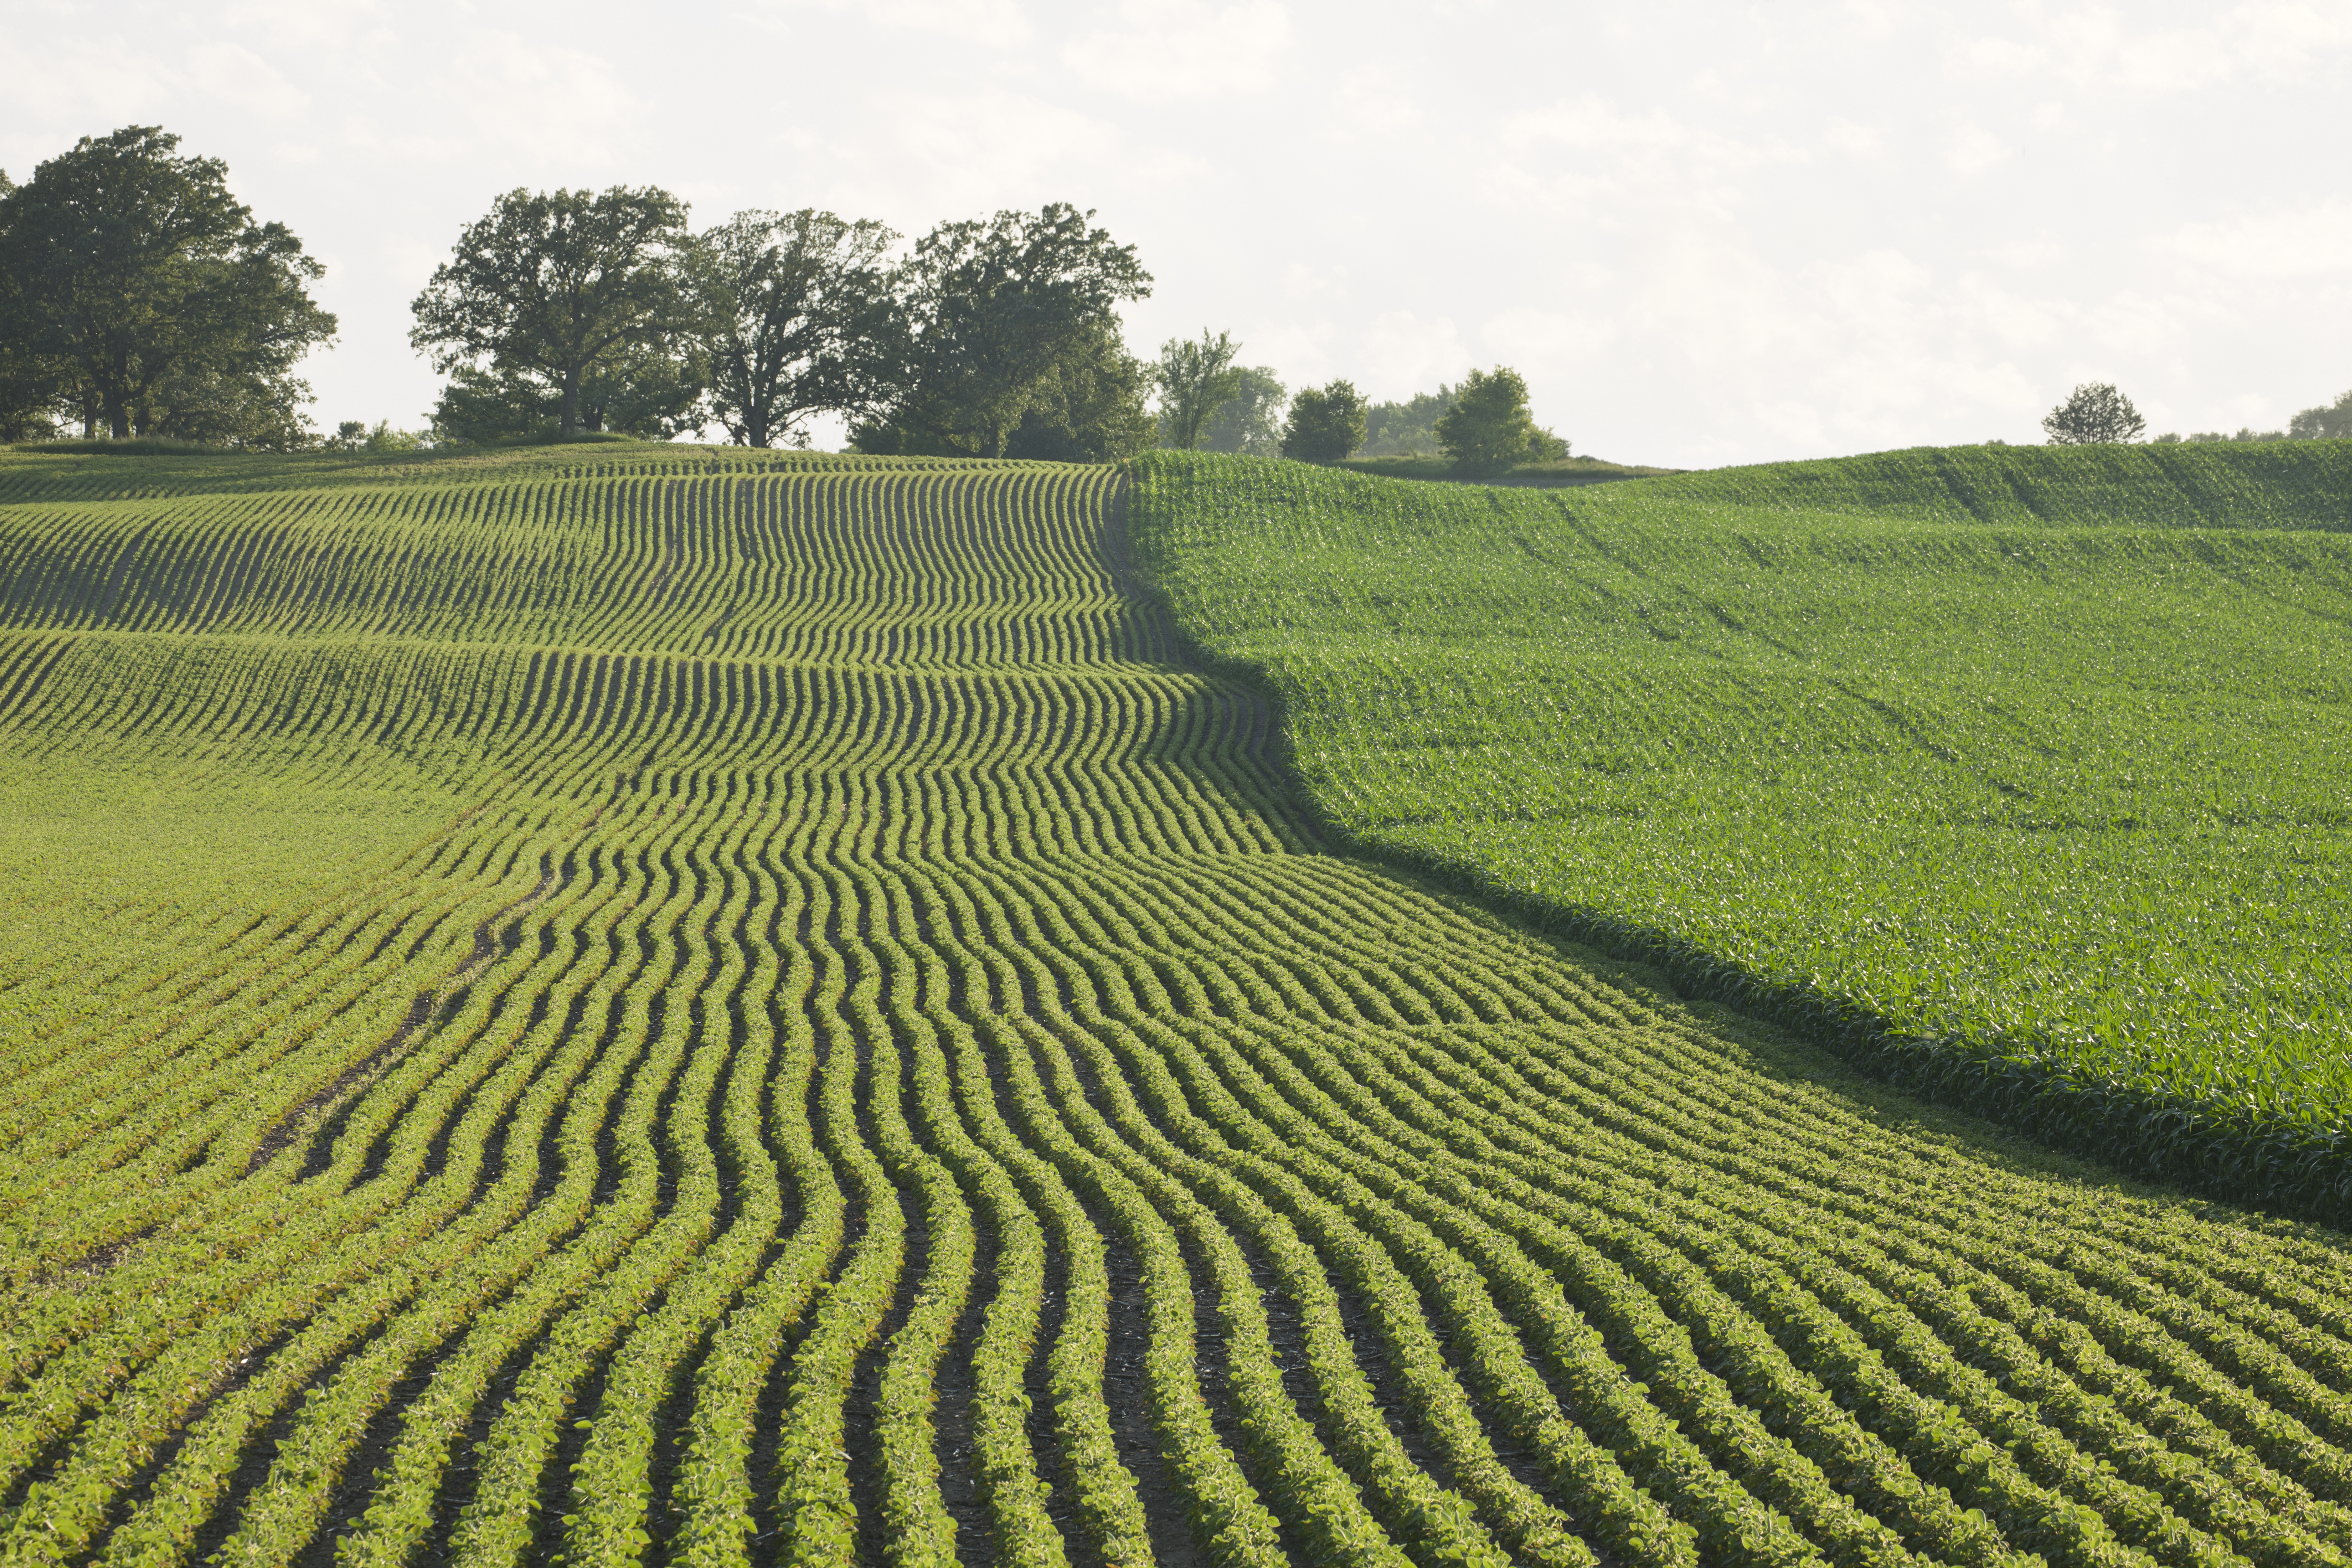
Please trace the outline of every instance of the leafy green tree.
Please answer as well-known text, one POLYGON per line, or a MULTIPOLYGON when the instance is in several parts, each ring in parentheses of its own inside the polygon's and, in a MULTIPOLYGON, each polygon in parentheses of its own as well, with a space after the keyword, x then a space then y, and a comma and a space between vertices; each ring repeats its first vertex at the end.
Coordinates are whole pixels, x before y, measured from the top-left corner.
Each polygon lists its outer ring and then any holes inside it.
POLYGON ((1441 450, 1433 426, 1453 407, 1457 396, 1456 390, 1441 383, 1435 393, 1419 393, 1403 402, 1386 401, 1368 406, 1366 436, 1359 450, 1362 456, 1432 456, 1441 450))
POLYGON ((1160 399, 1160 426, 1166 445, 1189 451, 1200 446, 1203 430, 1214 415, 1240 392, 1243 374, 1232 365, 1239 348, 1225 331, 1211 336, 1205 327, 1198 342, 1174 338, 1164 344, 1150 376, 1160 399))
POLYGON ((394 428, 388 420, 379 420, 372 428, 362 420, 347 420, 340 423, 335 432, 320 444, 330 451, 378 454, 420 450, 426 443, 421 434, 394 428))
POLYGON ((1465 475, 1496 475, 1549 451, 1545 433, 1538 430, 1529 413, 1525 380, 1510 367, 1499 366, 1490 373, 1473 370, 1454 390, 1454 403, 1433 426, 1442 452, 1452 460, 1454 471, 1465 475))
POLYGON ((610 423, 615 388, 657 382, 669 391, 674 371, 690 359, 678 343, 693 322, 681 265, 688 240, 685 203, 659 188, 613 187, 604 191, 511 192, 498 198, 489 214, 463 230, 451 260, 441 265, 412 307, 417 321, 409 338, 442 374, 467 367, 501 388, 536 388, 534 408, 551 402, 557 433, 567 436, 583 427, 583 409, 596 417, 599 385, 604 386, 603 423, 610 423), (635 361, 641 366, 635 375, 615 368, 635 361), (661 367, 649 376, 641 367, 647 362, 661 367))
POLYGON ((2146 422, 2127 398, 2112 384, 2081 384, 2041 422, 2051 445, 2083 445, 2125 443, 2137 440, 2146 430, 2146 422))
POLYGON ((337 321, 306 293, 323 270, 283 224, 262 225, 229 194, 221 161, 174 155, 180 138, 153 126, 131 126, 101 138, 82 138, 71 151, 39 164, 30 181, 0 193, 0 276, 13 357, 40 365, 114 438, 156 433, 269 447, 298 443, 307 436, 298 410, 310 393, 290 369, 312 347, 331 340, 337 321))
MULTIPOLYGON (((606 354, 582 374, 573 432, 608 432, 653 440, 667 440, 702 426, 704 374, 690 341, 682 339, 606 354)), ((435 440, 457 445, 480 445, 516 440, 555 440, 563 437, 562 391, 544 378, 501 365, 486 368, 455 364, 429 420, 435 440)))
POLYGON ((2332 405, 2322 405, 2297 412, 2290 421, 2286 434, 2295 439, 2333 438, 2352 438, 2352 391, 2347 391, 2339 396, 2332 405))
POLYGON ((313 399, 309 384, 289 375, 236 374, 213 365, 185 363, 152 387, 134 407, 132 424, 137 433, 215 446, 284 452, 308 447, 317 440, 304 409, 313 399))
MULTIPOLYGON (((58 433, 57 422, 68 374, 60 362, 32 351, 16 294, 5 268, 0 268, 0 445, 52 439, 58 433)), ((4 171, 0 171, 0 216, 8 212, 5 197, 17 187, 4 171)), ((0 232, 0 255, 5 255, 5 234, 0 232)))
POLYGON ((1287 390, 1269 367, 1238 367, 1234 373, 1239 381, 1234 395, 1215 412, 1201 437, 1200 447, 1210 451, 1273 458, 1280 453, 1282 414, 1287 399, 1287 390))
POLYGON ((1098 464, 1123 460, 1152 446, 1157 438, 1156 421, 1145 405, 1152 384, 1150 367, 1126 351, 1114 321, 1106 318, 1071 345, 1045 377, 1006 447, 1007 458, 1098 464))
POLYGON ((803 209, 790 214, 747 210, 698 237, 689 267, 700 321, 698 334, 709 369, 710 410, 738 446, 770 447, 785 441, 805 446, 804 421, 817 412, 863 413, 882 402, 899 343, 891 280, 883 258, 899 236, 877 222, 845 220, 830 213, 803 209))
POLYGON ((1068 204, 1049 204, 1034 215, 1002 210, 990 219, 942 224, 923 237, 897 278, 902 335, 887 397, 874 417, 853 428, 853 445, 861 451, 922 451, 985 458, 1003 458, 1033 407, 1066 395, 1066 371, 1100 365, 1098 345, 1106 331, 1116 335, 1115 305, 1149 296, 1150 281, 1132 246, 1122 246, 1068 204))
POLYGON ((1335 463, 1346 458, 1362 443, 1365 428, 1365 404, 1350 382, 1337 378, 1323 388, 1302 388, 1293 398, 1281 437, 1280 452, 1286 458, 1322 464, 1335 463))

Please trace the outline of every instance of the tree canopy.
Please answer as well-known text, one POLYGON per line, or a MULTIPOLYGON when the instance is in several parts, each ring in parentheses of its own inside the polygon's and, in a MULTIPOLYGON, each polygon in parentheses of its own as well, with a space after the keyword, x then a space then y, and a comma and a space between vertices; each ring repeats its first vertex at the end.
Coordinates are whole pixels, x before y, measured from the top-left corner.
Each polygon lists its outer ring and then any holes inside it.
POLYGON ((1322 388, 1302 388, 1293 398, 1280 443, 1283 457, 1326 465, 1345 458, 1361 444, 1365 428, 1365 404, 1350 382, 1337 378, 1322 388))
POLYGON ((2286 433, 2290 438, 2300 439, 2352 437, 2352 391, 2346 391, 2330 405, 2320 405, 2300 411, 2290 419, 2286 433))
POLYGON ((764 447, 806 438, 802 428, 809 416, 822 412, 863 413, 883 401, 900 343, 886 255, 899 237, 879 222, 845 220, 830 213, 803 209, 790 214, 746 211, 697 237, 688 263, 707 368, 710 412, 738 445, 764 447))
POLYGON ((1473 369, 1454 390, 1454 402, 1433 426, 1442 452, 1451 459, 1454 470, 1465 475, 1496 475, 1548 452, 1546 435, 1533 424, 1525 380, 1508 366, 1498 366, 1491 373, 1473 369))
POLYGON ((2146 430, 2146 420, 2114 384, 2090 383, 2080 384, 2041 422, 2051 444, 2082 445, 2136 442, 2146 430))
POLYGON ((467 388, 464 407, 488 413, 491 397, 505 397, 509 416, 528 419, 536 405, 551 405, 557 431, 567 436, 583 427, 583 409, 605 428, 620 405, 631 407, 633 426, 685 419, 699 392, 683 342, 692 321, 678 259, 688 245, 685 204, 660 188, 615 186, 604 191, 510 192, 498 198, 489 215, 463 230, 450 261, 441 264, 415 302, 411 341, 442 374, 469 373, 452 384, 467 388))
MULTIPOLYGON (((79 405, 86 429, 283 447, 308 438, 299 410, 310 391, 290 371, 310 348, 332 339, 337 320, 310 299, 306 286, 324 272, 284 224, 261 224, 230 195, 221 161, 176 155, 180 138, 155 126, 129 126, 104 137, 83 137, 71 151, 39 164, 26 184, 0 190, 0 313, 5 313, 1 376, 12 390, 3 401, 79 405)), ((26 425, 32 416, 20 405, 12 422, 26 425)))
POLYGON ((1212 336, 1204 327, 1199 340, 1172 339, 1164 344, 1151 375, 1160 399, 1160 424, 1164 445, 1186 451, 1197 447, 1211 418, 1241 391, 1242 373, 1232 364, 1239 348, 1225 331, 1212 336))
POLYGON ((1149 297, 1151 280, 1131 246, 1118 245, 1105 229, 1089 226, 1094 215, 1057 202, 1037 212, 999 211, 992 219, 941 224, 921 238, 896 279, 903 338, 886 401, 875 416, 856 428, 852 440, 861 451, 921 451, 989 458, 1008 457, 1014 435, 1086 409, 1115 411, 1112 425, 1073 433, 1090 449, 1120 445, 1118 430, 1141 415, 1139 397, 1131 408, 1101 378, 1122 383, 1128 372, 1103 360, 1103 343, 1117 337, 1116 304, 1149 297), (1072 403, 1074 375, 1092 391, 1072 403))
POLYGON ((1279 455, 1282 416, 1287 397, 1287 390, 1270 367, 1236 367, 1237 384, 1234 395, 1219 407, 1202 432, 1199 445, 1208 451, 1269 458, 1279 455))

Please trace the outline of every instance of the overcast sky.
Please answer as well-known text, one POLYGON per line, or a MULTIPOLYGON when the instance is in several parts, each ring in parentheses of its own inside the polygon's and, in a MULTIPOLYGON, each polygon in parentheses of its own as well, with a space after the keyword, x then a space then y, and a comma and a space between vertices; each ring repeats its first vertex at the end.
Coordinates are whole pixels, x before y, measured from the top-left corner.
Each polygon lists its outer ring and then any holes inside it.
POLYGON ((1538 417, 1586 454, 1687 467, 1986 439, 2038 440, 2038 418, 2077 381, 2116 381, 2158 429, 2269 428, 2352 385, 2352 0, 2284 4, 1553 4, 971 0, 754 0, 696 5, 276 0, 233 4, 9 0, 0 44, 0 166, 17 178, 82 135, 158 122, 226 164, 257 216, 287 222, 330 269, 317 293, 341 318, 340 343, 309 362, 318 418, 421 424, 437 384, 406 342, 410 302, 464 225, 508 188, 661 184, 691 201, 699 225, 745 207, 822 206, 917 234, 939 221, 1066 199, 1139 247, 1156 289, 1128 313, 1131 348, 1218 327, 1291 385, 1346 375, 1371 398, 1400 397, 1499 363, 1527 375, 1538 417))

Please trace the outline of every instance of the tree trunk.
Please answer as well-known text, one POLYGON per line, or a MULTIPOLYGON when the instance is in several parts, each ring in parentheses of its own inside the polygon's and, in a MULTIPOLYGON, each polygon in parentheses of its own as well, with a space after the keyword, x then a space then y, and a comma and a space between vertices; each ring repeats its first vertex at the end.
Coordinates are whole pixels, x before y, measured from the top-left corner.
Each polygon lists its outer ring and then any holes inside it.
POLYGON ((564 381, 560 419, 560 433, 566 437, 577 431, 580 395, 580 372, 576 366, 567 371, 564 381))
POLYGON ((127 401, 119 391, 109 387, 105 394, 105 415, 110 437, 114 439, 128 439, 131 435, 130 408, 127 401))

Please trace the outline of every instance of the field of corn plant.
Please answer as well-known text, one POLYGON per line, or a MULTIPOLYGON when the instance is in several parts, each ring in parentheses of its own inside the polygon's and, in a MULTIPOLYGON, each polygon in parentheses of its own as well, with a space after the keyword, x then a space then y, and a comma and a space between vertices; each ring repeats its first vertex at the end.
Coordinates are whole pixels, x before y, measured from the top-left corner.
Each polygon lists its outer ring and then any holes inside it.
POLYGON ((508 1565, 1301 1568, 1482 1564, 2339 1564, 2352 1552, 2352 1271, 2333 1232, 2131 1184, 1891 1092, 1811 1046, 1333 840, 1286 768, 1272 704, 1195 661, 1129 552, 1146 505, 1261 483, 1244 467, 1108 469, 604 447, 452 459, 0 457, 0 1551, 8 1564, 508 1565))
POLYGON ((1497 895, 1553 929, 1661 965, 1682 989, 1795 1022, 1916 1088, 2129 1166, 2343 1222, 2352 1196, 2352 442, 2241 447, 1972 448, 1726 470, 1549 494, 1389 483, 1294 466, 1154 455, 1138 476, 1138 541, 1189 638, 1217 667, 1253 674, 1278 699, 1318 816, 1349 841, 1497 895))

